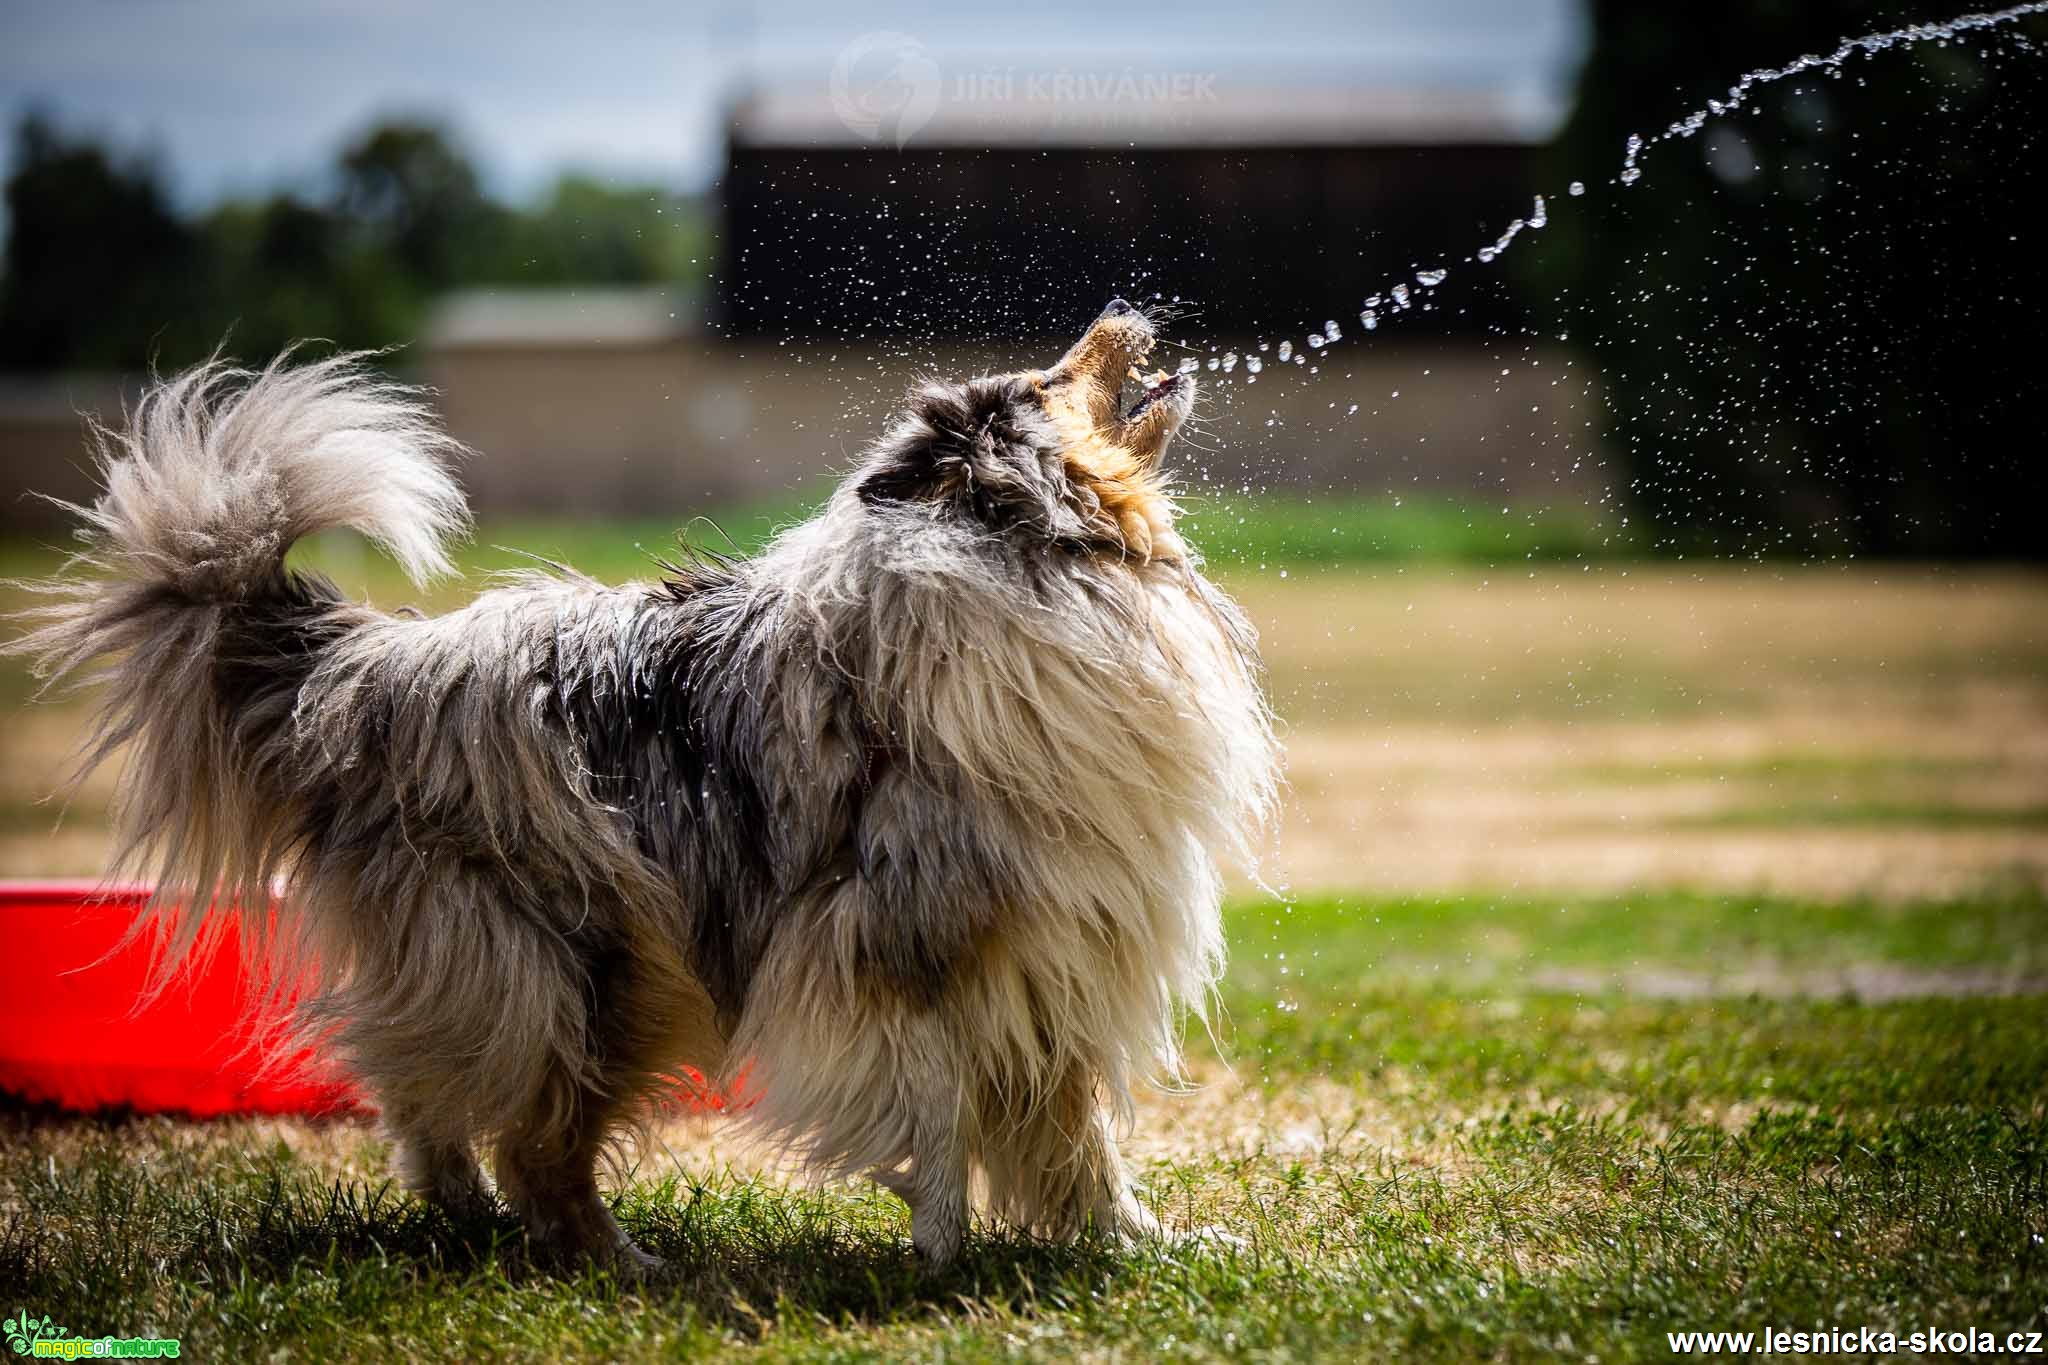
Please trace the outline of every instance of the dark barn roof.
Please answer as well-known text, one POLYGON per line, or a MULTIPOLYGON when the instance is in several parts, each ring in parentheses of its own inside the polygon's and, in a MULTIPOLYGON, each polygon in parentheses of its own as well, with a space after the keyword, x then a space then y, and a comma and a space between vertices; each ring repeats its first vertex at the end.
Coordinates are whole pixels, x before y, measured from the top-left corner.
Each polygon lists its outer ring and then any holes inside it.
MULTIPOLYGON (((726 255, 714 321, 730 334, 805 337, 948 337, 985 340, 1067 333, 1110 296, 1182 298, 1208 334, 1311 329, 1332 316, 1355 326, 1362 299, 1426 266, 1459 263, 1530 207, 1535 168, 1526 123, 1483 96, 1325 90, 1244 94, 1133 104, 1022 100, 947 102, 898 149, 857 138, 822 95, 754 95, 735 109, 723 202, 726 255)), ((1432 313, 1404 317, 1404 334, 1469 335, 1516 320, 1498 280, 1432 313)))

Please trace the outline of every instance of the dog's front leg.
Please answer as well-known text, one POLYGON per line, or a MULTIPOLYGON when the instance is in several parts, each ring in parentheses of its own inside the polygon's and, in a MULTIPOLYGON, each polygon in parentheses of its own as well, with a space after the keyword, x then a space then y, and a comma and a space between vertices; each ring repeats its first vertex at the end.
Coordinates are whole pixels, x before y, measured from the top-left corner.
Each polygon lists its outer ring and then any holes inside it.
POLYGON ((958 1174, 945 1180, 921 1180, 916 1169, 876 1168, 869 1173, 872 1180, 911 1208, 913 1246, 933 1269, 942 1268, 958 1256, 968 1219, 964 1162, 958 1174))
POLYGON ((1097 1103, 1098 1084, 1092 1072, 1075 1067, 1028 1112, 984 1118, 984 1125, 994 1136, 982 1152, 996 1208, 1014 1225, 1041 1236, 1064 1240, 1088 1234, 1125 1244, 1162 1235, 1158 1221, 1136 1196, 1115 1140, 1112 1118, 1097 1103))
POLYGON ((1169 1231, 1138 1199, 1113 1138, 1111 1120, 1103 1113, 1096 1121, 1100 1151, 1099 1164, 1106 1178, 1093 1187, 1094 1197, 1085 1215, 1086 1223, 1119 1244, 1131 1246, 1141 1241, 1155 1241, 1182 1247, 1206 1248, 1217 1251, 1246 1248, 1245 1238, 1222 1227, 1198 1225, 1169 1231))
POLYGON ((869 1178, 875 1183, 907 1205, 911 1203, 914 1186, 910 1173, 899 1166, 877 1167, 869 1171, 869 1178))
POLYGON ((932 1270, 948 1266, 957 1256, 963 1244, 968 1220, 967 1157, 956 1126, 947 1122, 942 1133, 934 1133, 928 1143, 921 1142, 909 1176, 909 1191, 906 1201, 912 1211, 912 1245, 932 1270))
POLYGON ((920 1106, 911 1123, 913 1151, 907 1167, 878 1167, 870 1172, 870 1177, 906 1203, 911 1211, 913 1246, 930 1269, 940 1269, 953 1262, 962 1247, 968 1222, 968 1166, 965 1137, 960 1132, 957 1083, 942 1099, 940 1087, 930 1087, 931 1103, 920 1106))
POLYGON ((1138 1200, 1113 1135, 1113 1123, 1108 1114, 1094 1109, 1088 1120, 1088 1139, 1084 1142, 1081 1169, 1093 1175, 1076 1183, 1074 1201, 1077 1222, 1115 1241, 1126 1244, 1163 1235, 1156 1217, 1138 1200))

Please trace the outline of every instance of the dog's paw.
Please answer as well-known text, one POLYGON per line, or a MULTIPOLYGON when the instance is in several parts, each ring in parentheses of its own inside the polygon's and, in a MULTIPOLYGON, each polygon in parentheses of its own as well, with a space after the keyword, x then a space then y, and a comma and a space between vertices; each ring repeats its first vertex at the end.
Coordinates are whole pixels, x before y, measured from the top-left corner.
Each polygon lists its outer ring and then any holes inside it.
POLYGON ((1177 1229, 1166 1234, 1167 1240, 1177 1249, 1212 1252, 1222 1254, 1236 1254, 1250 1251, 1250 1240, 1221 1226, 1199 1225, 1183 1229, 1177 1229))
POLYGON ((927 1273, 937 1273, 946 1270, 957 1260, 964 1246, 966 1228, 958 1223, 950 1222, 921 1226, 914 1220, 912 1244, 922 1267, 927 1273))
POLYGON ((1148 1215, 1141 1220, 1125 1219, 1117 1225, 1111 1235, 1115 1244, 1131 1250, 1149 1248, 1169 1254, 1186 1253, 1236 1254, 1249 1250, 1251 1244, 1246 1238, 1223 1227, 1213 1225, 1167 1226, 1148 1215))
POLYGON ((550 1275, 572 1279, 592 1270, 607 1273, 622 1284, 643 1286, 663 1283, 672 1278, 670 1264, 645 1250, 614 1226, 608 1236, 577 1237, 564 1234, 563 1229, 552 1229, 545 1235, 528 1234, 527 1249, 533 1266, 550 1275))
POLYGON ((677 1277, 676 1268, 669 1262, 646 1251, 630 1240, 614 1250, 608 1261, 608 1266, 616 1278, 625 1283, 649 1287, 674 1283, 677 1277))

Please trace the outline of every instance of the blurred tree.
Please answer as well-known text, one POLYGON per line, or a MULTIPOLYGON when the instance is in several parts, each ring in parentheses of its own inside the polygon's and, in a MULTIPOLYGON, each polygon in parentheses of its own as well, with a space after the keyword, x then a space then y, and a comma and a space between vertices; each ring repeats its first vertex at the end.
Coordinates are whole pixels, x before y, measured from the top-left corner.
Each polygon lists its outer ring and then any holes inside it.
POLYGON ((484 196, 474 167, 439 128, 424 124, 396 121, 375 127, 345 150, 340 161, 339 211, 372 249, 385 252, 410 283, 423 290, 438 290, 475 275, 475 266, 494 256, 506 213, 484 196))
POLYGON ((1816 71, 1757 88, 1739 113, 1647 150, 1636 186, 1614 184, 1626 135, 1651 132, 1725 92, 1741 72, 1836 48, 1838 40, 1931 17, 1849 0, 1722 0, 1647 7, 1629 0, 1592 0, 1593 45, 1574 114, 1555 147, 1554 182, 1586 179, 1593 193, 1556 216, 1542 250, 1510 258, 1540 317, 1564 311, 1575 339, 1595 348, 1607 390, 1609 441, 1624 459, 1635 501, 1671 546, 1708 546, 1728 553, 1807 551, 2033 557, 2044 553, 2033 514, 2042 374, 2027 341, 2048 291, 2048 269, 2033 242, 2039 161, 2038 114, 2048 90, 2042 23, 1851 59, 1837 75, 1816 71))
POLYGON ((9 232, 0 291, 0 367, 23 369, 176 367, 204 357, 221 343, 242 359, 263 359, 296 340, 321 339, 346 347, 381 347, 412 341, 434 295, 465 285, 688 282, 706 274, 706 217, 699 201, 649 187, 612 187, 587 177, 565 176, 530 213, 509 209, 486 196, 474 166, 447 134, 427 123, 391 122, 370 129, 344 149, 326 196, 279 193, 264 200, 226 202, 187 222, 176 215, 156 170, 140 157, 119 162, 101 147, 60 135, 46 119, 31 117, 18 129, 13 171, 7 185, 9 232))
POLYGON ((210 336, 227 337, 229 350, 246 358, 266 357, 295 342, 318 338, 345 348, 379 347, 407 337, 418 320, 419 291, 381 250, 355 242, 350 221, 340 212, 282 193, 259 203, 231 202, 216 208, 200 224, 209 264, 210 336))
POLYGON ((583 175, 566 175, 557 180, 545 200, 507 222, 502 259, 494 263, 493 278, 537 283, 582 282, 624 283, 689 280, 704 274, 702 263, 708 251, 708 227, 696 200, 646 187, 618 188, 583 175))
POLYGON ((159 348, 180 355, 188 353, 195 319, 194 269, 200 253, 193 232, 175 216, 157 173, 141 159, 118 163, 99 147, 65 138, 44 118, 33 114, 22 121, 15 137, 14 169, 6 188, 9 227, 0 292, 0 367, 41 368, 56 364, 110 368, 139 368, 159 348))

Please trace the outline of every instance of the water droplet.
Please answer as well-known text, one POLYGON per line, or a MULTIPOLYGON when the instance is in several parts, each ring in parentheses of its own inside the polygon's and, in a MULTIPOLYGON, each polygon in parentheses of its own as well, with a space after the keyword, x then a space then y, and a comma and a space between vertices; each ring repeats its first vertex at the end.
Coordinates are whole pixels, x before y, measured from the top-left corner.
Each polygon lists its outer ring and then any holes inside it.
POLYGON ((1279 343, 1277 355, 1279 360, 1284 363, 1291 359, 1293 352, 1292 341, 1284 340, 1279 343))
POLYGON ((1223 372, 1227 373, 1231 372, 1237 367, 1239 356, 1234 352, 1227 352, 1222 358, 1221 367, 1223 372))
POLYGON ((1246 357, 1245 364, 1249 373, 1256 374, 1263 370, 1263 362, 1261 358, 1255 355, 1246 357))
POLYGON ((1442 284, 1447 277, 1448 273, 1447 269, 1437 268, 1438 269, 1419 270, 1415 273, 1417 282, 1423 286, 1432 288, 1442 284))
POLYGON ((1581 197, 1585 192, 1585 186, 1583 182, 1574 180, 1568 187, 1568 194, 1573 197, 1581 197))

